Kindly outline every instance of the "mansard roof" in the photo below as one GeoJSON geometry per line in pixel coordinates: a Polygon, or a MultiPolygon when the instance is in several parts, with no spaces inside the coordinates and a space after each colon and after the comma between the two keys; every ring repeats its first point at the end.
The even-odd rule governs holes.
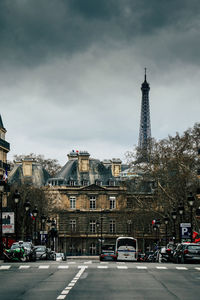
{"type": "Polygon", "coordinates": [[[5,127],[4,127],[1,115],[0,113],[0,128],[4,129],[5,131],[5,127]]]}
{"type": "Polygon", "coordinates": [[[15,164],[8,176],[8,180],[9,184],[16,184],[20,185],[24,184],[33,185],[36,187],[40,187],[45,185],[47,181],[50,176],[48,172],[38,163],[36,162],[32,162],[32,176],[24,176],[23,171],[22,161],[16,163],[15,164]]]}
{"type": "MultiPolygon", "coordinates": [[[[116,183],[119,179],[119,178],[114,177],[112,174],[112,163],[105,163],[97,159],[89,158],[89,171],[87,172],[81,172],[79,171],[78,162],[78,157],[74,157],[69,160],[63,167],[54,177],[55,178],[50,178],[48,181],[49,184],[58,185],[69,185],[73,183],[78,186],[89,185],[95,184],[103,186],[107,186],[111,181],[116,183]]],[[[122,169],[124,169],[124,165],[122,165],[122,169]]]]}

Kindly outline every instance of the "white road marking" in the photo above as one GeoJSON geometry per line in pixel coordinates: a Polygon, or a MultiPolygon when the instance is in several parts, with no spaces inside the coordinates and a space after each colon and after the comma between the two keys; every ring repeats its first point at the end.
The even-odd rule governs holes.
{"type": "Polygon", "coordinates": [[[117,264],[125,264],[125,262],[117,262],[117,264]]]}
{"type": "Polygon", "coordinates": [[[117,266],[118,269],[128,269],[128,267],[126,266],[117,266]]]}
{"type": "Polygon", "coordinates": [[[49,267],[49,265],[41,265],[40,264],[39,269],[48,269],[49,267]]]}
{"type": "Polygon", "coordinates": [[[65,299],[66,295],[60,295],[55,299],[65,299]]]}
{"type": "Polygon", "coordinates": [[[30,268],[29,264],[28,266],[26,265],[22,265],[18,268],[21,269],[26,269],[30,268]]]}
{"type": "Polygon", "coordinates": [[[105,266],[101,265],[103,266],[99,265],[101,266],[97,266],[97,268],[102,269],[107,269],[108,267],[109,266],[105,266]]]}
{"type": "Polygon", "coordinates": [[[63,295],[67,295],[69,292],[69,290],[64,290],[60,293],[63,295]]]}
{"type": "Polygon", "coordinates": [[[194,268],[199,271],[200,271],[200,268],[198,267],[194,268]]]}
{"type": "Polygon", "coordinates": [[[147,267],[145,266],[137,266],[137,269],[147,269],[147,267]]]}
{"type": "Polygon", "coordinates": [[[84,269],[89,267],[84,265],[79,265],[78,267],[79,269],[83,269],[84,267],[84,269]]]}
{"type": "Polygon", "coordinates": [[[92,264],[92,261],[85,261],[84,264],[92,264]]]}
{"type": "Polygon", "coordinates": [[[184,267],[176,267],[177,270],[188,270],[188,268],[184,267]]]}
{"type": "Polygon", "coordinates": [[[11,266],[10,265],[6,265],[4,266],[0,266],[0,270],[6,270],[10,269],[11,266]]]}
{"type": "Polygon", "coordinates": [[[167,267],[161,266],[156,266],[157,269],[167,269],[167,267]]]}
{"type": "Polygon", "coordinates": [[[76,262],[72,261],[73,262],[68,262],[68,264],[76,264],[76,262]]]}
{"type": "Polygon", "coordinates": [[[73,287],[75,284],[76,283],[70,282],[68,286],[71,287],[73,287]]]}
{"type": "Polygon", "coordinates": [[[69,293],[72,288],[76,283],[77,281],[80,277],[87,267],[88,266],[82,266],[78,273],[75,276],[68,285],[61,293],[56,299],[65,299],[66,295],[69,293]]]}
{"type": "Polygon", "coordinates": [[[59,264],[58,269],[68,269],[70,267],[66,265],[60,265],[59,264]]]}

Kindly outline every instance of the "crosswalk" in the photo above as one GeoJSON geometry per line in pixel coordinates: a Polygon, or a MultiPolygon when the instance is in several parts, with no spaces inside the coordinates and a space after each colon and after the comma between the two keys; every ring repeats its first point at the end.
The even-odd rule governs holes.
{"type": "Polygon", "coordinates": [[[148,271],[149,270],[171,270],[184,271],[193,270],[200,271],[200,267],[190,265],[186,266],[180,266],[174,265],[172,264],[168,266],[164,266],[155,264],[143,265],[133,264],[117,263],[113,264],[107,263],[101,263],[83,262],[80,264],[76,262],[68,262],[70,263],[56,264],[34,264],[28,265],[24,264],[20,265],[10,264],[4,264],[0,265],[0,271],[6,271],[14,269],[18,269],[22,271],[25,270],[31,269],[44,270],[52,269],[53,268],[59,270],[66,270],[74,268],[80,269],[83,268],[85,269],[90,268],[102,269],[103,270],[116,268],[114,269],[118,270],[126,270],[131,269],[148,271]]]}

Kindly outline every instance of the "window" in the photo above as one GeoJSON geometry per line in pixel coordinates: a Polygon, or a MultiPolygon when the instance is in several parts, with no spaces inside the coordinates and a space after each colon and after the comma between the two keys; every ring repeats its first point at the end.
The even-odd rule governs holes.
{"type": "Polygon", "coordinates": [[[71,232],[75,232],[76,230],[76,220],[72,219],[71,221],[70,219],[70,230],[71,232]]]}
{"type": "Polygon", "coordinates": [[[75,186],[75,181],[74,180],[70,180],[69,183],[70,186],[75,186]]]}
{"type": "Polygon", "coordinates": [[[115,220],[110,220],[110,233],[115,233],[116,231],[116,224],[115,220]]]}
{"type": "Polygon", "coordinates": [[[116,207],[116,197],[109,197],[110,205],[110,209],[115,209],[116,207]]]}
{"type": "Polygon", "coordinates": [[[96,221],[91,220],[90,223],[90,231],[91,233],[95,233],[96,231],[96,221]]]}
{"type": "Polygon", "coordinates": [[[90,209],[96,209],[96,197],[92,196],[90,198],[90,209]]]}
{"type": "Polygon", "coordinates": [[[75,196],[71,196],[70,199],[70,208],[72,209],[76,209],[76,197],[75,196]]]}
{"type": "Polygon", "coordinates": [[[96,246],[93,242],[92,245],[91,243],[89,249],[90,251],[91,256],[92,255],[96,254],[96,246]]]}

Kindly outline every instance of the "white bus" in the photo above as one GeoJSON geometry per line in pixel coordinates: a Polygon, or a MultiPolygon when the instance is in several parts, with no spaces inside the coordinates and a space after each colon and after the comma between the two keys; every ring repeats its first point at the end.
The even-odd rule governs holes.
{"type": "Polygon", "coordinates": [[[137,239],[136,239],[132,237],[118,237],[116,241],[116,252],[117,260],[124,260],[133,261],[137,261],[138,255],[138,246],[137,239]]]}

